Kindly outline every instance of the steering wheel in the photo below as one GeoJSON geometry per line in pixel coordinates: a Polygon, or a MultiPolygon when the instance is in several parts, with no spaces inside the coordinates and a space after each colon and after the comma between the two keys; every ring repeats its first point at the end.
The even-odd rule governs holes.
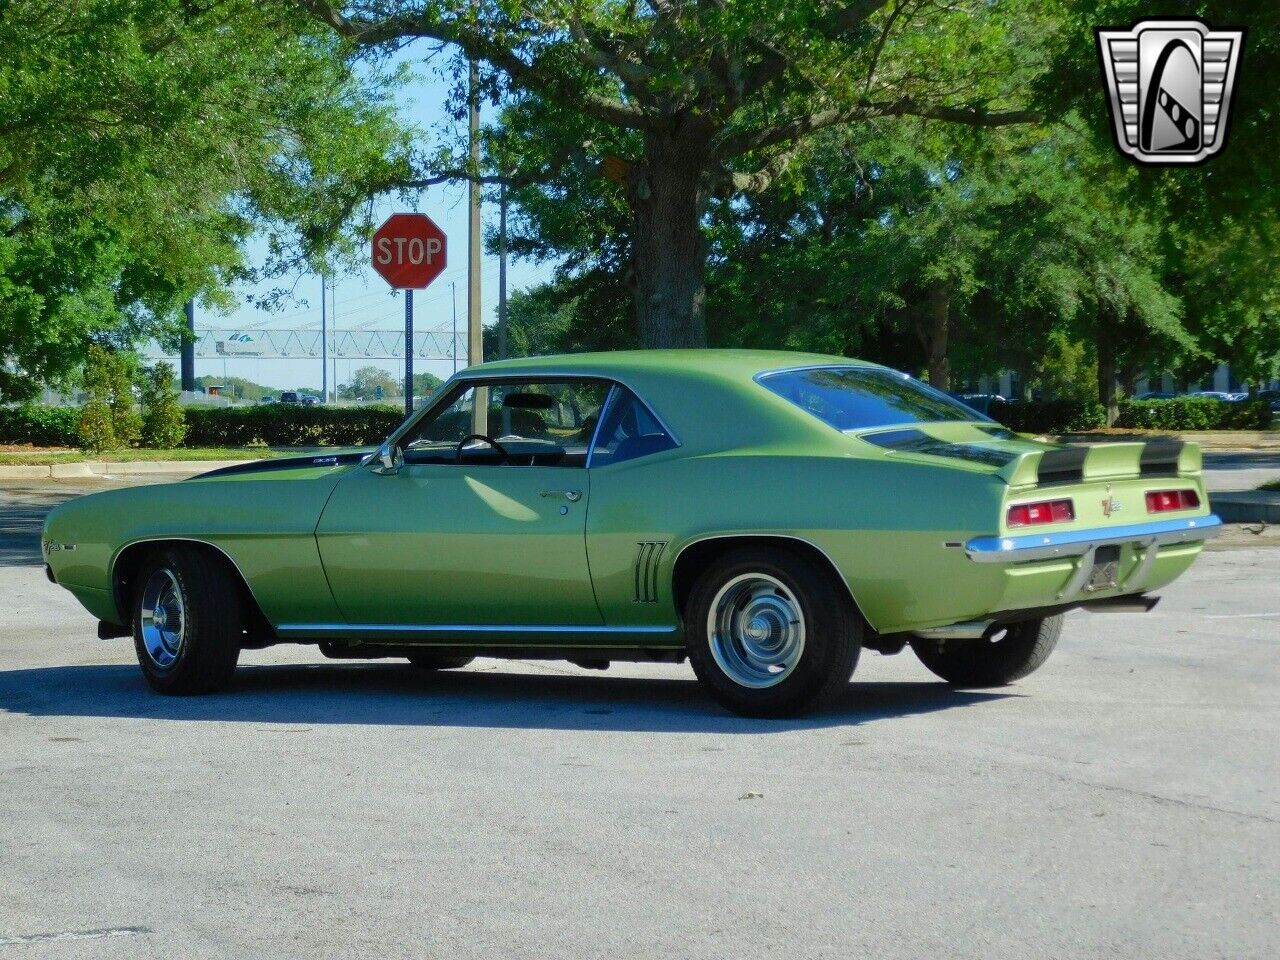
{"type": "Polygon", "coordinates": [[[462,460],[463,449],[471,440],[479,440],[484,442],[498,452],[504,461],[510,461],[510,456],[507,450],[496,440],[486,435],[477,433],[466,436],[459,442],[455,452],[455,463],[461,464],[462,460]]]}

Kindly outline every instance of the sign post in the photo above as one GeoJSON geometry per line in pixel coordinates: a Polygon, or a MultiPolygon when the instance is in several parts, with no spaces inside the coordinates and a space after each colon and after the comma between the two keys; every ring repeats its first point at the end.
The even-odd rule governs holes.
{"type": "Polygon", "coordinates": [[[413,317],[413,288],[405,290],[405,344],[404,367],[405,389],[405,409],[406,417],[412,414],[413,410],[413,317]]]}
{"type": "Polygon", "coordinates": [[[405,402],[406,416],[413,411],[413,290],[425,288],[443,272],[447,264],[447,240],[442,230],[424,213],[397,213],[388,218],[375,232],[371,240],[371,258],[374,269],[394,288],[406,290],[405,315],[405,402]]]}

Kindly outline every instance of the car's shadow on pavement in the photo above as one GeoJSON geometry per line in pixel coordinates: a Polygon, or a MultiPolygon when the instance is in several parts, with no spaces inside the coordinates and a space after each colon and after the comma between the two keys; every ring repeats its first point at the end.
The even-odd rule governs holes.
{"type": "Polygon", "coordinates": [[[0,710],[32,716],[101,717],[232,722],[348,724],[667,732],[753,733],[854,725],[874,720],[969,706],[1017,695],[955,690],[940,682],[855,682],[821,713],[797,720],[763,721],[733,717],[708,698],[694,679],[529,674],[471,670],[424,674],[400,664],[241,665],[230,690],[206,697],[165,697],[151,692],[133,665],[88,665],[34,668],[0,672],[0,710]]]}

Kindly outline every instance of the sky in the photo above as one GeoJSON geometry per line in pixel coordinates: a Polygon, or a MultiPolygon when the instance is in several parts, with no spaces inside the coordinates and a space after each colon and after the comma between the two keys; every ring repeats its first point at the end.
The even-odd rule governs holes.
{"type": "MultiPolygon", "coordinates": [[[[462,184],[436,187],[424,193],[417,208],[431,217],[447,235],[449,267],[425,290],[414,292],[414,330],[450,329],[453,298],[452,284],[456,284],[459,339],[465,352],[467,269],[467,188],[462,184]]],[[[238,287],[237,292],[244,296],[290,286],[296,279],[295,302],[271,313],[246,303],[227,316],[197,304],[196,327],[252,333],[254,329],[317,331],[321,325],[319,276],[305,275],[238,287]]],[[[404,299],[369,267],[357,273],[334,277],[329,314],[337,329],[404,330],[404,299]]],[[[321,360],[196,357],[196,376],[241,377],[277,388],[321,388],[321,360]]],[[[427,49],[410,47],[400,55],[417,64],[417,80],[402,91],[397,106],[404,118],[427,132],[449,121],[443,108],[447,95],[447,83],[420,64],[427,49]]],[[[498,257],[482,255],[482,319],[487,326],[496,322],[498,287],[498,257]]],[[[552,266],[510,261],[508,265],[508,292],[551,279],[552,266]]],[[[347,382],[353,369],[369,365],[381,367],[402,378],[402,360],[336,360],[337,382],[347,382]]],[[[415,356],[415,373],[428,372],[445,378],[452,372],[454,361],[446,357],[431,361],[415,356]]],[[[249,259],[257,267],[266,259],[265,241],[254,241],[248,248],[249,259]]],[[[377,222],[399,209],[391,199],[375,207],[377,222]]],[[[486,204],[482,210],[485,226],[497,222],[497,204],[486,204]]],[[[334,360],[330,361],[330,390],[334,385],[334,360]]],[[[457,363],[465,366],[465,355],[457,363]]]]}

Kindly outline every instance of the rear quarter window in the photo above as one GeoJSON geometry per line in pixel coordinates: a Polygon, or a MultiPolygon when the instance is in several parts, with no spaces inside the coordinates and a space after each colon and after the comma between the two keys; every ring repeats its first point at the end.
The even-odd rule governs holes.
{"type": "Polygon", "coordinates": [[[780,371],[759,375],[757,379],[762,386],[817,418],[842,431],[855,431],[870,428],[925,422],[968,421],[990,422],[988,418],[939,391],[896,371],[863,367],[841,367],[780,371]]]}

